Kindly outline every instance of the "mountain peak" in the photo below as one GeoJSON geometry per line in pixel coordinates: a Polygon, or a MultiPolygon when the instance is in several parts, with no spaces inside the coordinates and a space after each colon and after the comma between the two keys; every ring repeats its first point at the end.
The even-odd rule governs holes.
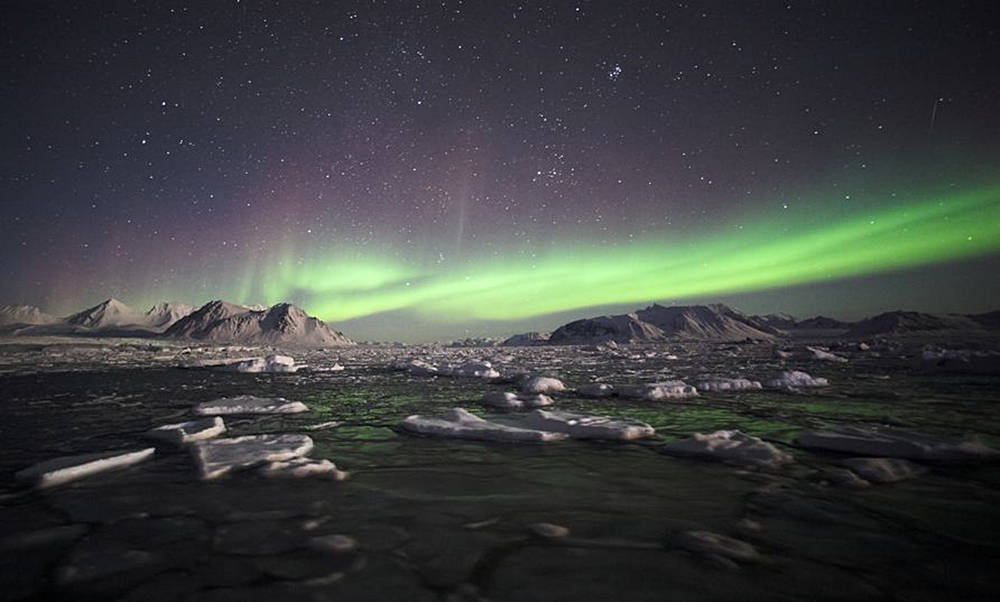
{"type": "Polygon", "coordinates": [[[354,344],[341,333],[332,330],[322,321],[309,315],[302,309],[290,303],[278,303],[263,311],[253,309],[219,300],[214,300],[179,320],[165,332],[167,336],[215,341],[220,342],[280,344],[301,346],[322,347],[354,344]]]}
{"type": "Polygon", "coordinates": [[[37,307],[29,305],[4,305],[0,307],[0,325],[15,324],[24,324],[33,325],[50,324],[56,322],[56,318],[42,311],[37,307]]]}
{"type": "Polygon", "coordinates": [[[119,300],[113,297],[109,298],[94,306],[65,318],[67,323],[90,328],[102,328],[141,324],[143,321],[141,316],[131,308],[119,300]]]}
{"type": "Polygon", "coordinates": [[[619,343],[662,340],[676,338],[731,341],[748,339],[772,339],[775,331],[771,328],[754,322],[742,313],[723,304],[679,306],[664,306],[655,303],[645,308],[625,315],[605,316],[575,321],[558,328],[548,340],[555,344],[591,343],[612,340],[619,343]]]}

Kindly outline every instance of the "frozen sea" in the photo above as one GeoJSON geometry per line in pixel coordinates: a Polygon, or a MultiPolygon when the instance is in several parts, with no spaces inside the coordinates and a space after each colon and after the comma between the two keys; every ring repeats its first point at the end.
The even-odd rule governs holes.
{"type": "Polygon", "coordinates": [[[921,361],[928,341],[872,341],[869,349],[817,340],[847,362],[818,360],[799,353],[783,358],[772,344],[670,344],[654,346],[469,348],[365,346],[288,354],[312,369],[284,374],[224,372],[198,367],[215,361],[268,355],[273,349],[189,346],[137,340],[6,340],[0,346],[0,599],[23,600],[588,600],[993,600],[1000,582],[1000,464],[995,462],[919,463],[924,473],[899,482],[856,487],[831,479],[851,455],[806,450],[794,444],[801,432],[837,426],[893,427],[951,441],[971,440],[1000,449],[1000,375],[921,361]],[[160,425],[192,420],[196,404],[235,395],[278,397],[305,403],[311,411],[295,414],[225,417],[228,438],[252,434],[307,433],[316,443],[310,457],[329,460],[351,475],[343,481],[311,478],[277,481],[247,470],[210,481],[199,480],[190,452],[159,442],[152,460],[40,491],[16,482],[13,473],[38,462],[69,455],[150,447],[143,433],[160,425]],[[580,441],[497,443],[432,438],[405,433],[398,424],[410,414],[437,414],[457,406],[487,417],[504,413],[480,402],[486,391],[515,390],[512,384],[472,377],[417,376],[391,367],[405,359],[459,364],[466,360],[487,360],[503,375],[525,372],[562,379],[569,390],[552,394],[556,408],[644,421],[656,428],[656,436],[632,442],[580,441]],[[679,379],[691,384],[708,377],[744,377],[763,382],[791,368],[829,379],[830,386],[806,389],[703,392],[697,398],[651,401],[582,398],[572,390],[587,383],[637,384],[679,379]],[[762,438],[795,458],[785,467],[759,469],[662,453],[670,440],[732,428],[762,438]],[[692,545],[692,533],[718,534],[747,546],[716,551],[692,545]]]}

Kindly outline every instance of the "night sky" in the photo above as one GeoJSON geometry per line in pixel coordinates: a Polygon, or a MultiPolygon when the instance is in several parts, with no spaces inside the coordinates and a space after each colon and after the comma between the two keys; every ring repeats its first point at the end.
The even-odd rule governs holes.
{"type": "Polygon", "coordinates": [[[992,2],[584,2],[511,4],[503,2],[253,2],[5,2],[2,8],[2,160],[0,164],[0,303],[29,303],[61,315],[114,296],[140,309],[164,299],[200,304],[215,297],[248,304],[293,301],[357,338],[412,340],[552,328],[568,318],[632,309],[650,303],[727,301],[746,311],[853,317],[895,308],[975,312],[1000,307],[1000,20],[992,2]]]}

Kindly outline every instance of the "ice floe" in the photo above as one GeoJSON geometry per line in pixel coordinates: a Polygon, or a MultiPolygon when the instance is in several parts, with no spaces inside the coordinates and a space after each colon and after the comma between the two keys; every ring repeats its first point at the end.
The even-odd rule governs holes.
{"type": "Polygon", "coordinates": [[[1000,455],[998,451],[975,442],[952,443],[897,429],[877,429],[845,426],[836,428],[806,432],[797,438],[796,443],[802,447],[853,454],[927,461],[968,461],[980,459],[997,459],[1000,455]]]}
{"type": "Polygon", "coordinates": [[[311,537],[307,545],[309,549],[319,552],[335,554],[344,554],[352,552],[356,550],[358,546],[358,542],[352,537],[340,534],[311,537]]]}
{"type": "Polygon", "coordinates": [[[616,393],[614,386],[606,383],[591,383],[582,386],[577,389],[577,393],[582,397],[595,398],[602,398],[614,396],[616,393]]]}
{"type": "Polygon", "coordinates": [[[45,461],[16,472],[14,476],[17,480],[30,483],[39,488],[52,487],[104,472],[131,466],[152,457],[156,449],[152,447],[128,452],[114,451],[61,457],[45,461]]]}
{"type": "Polygon", "coordinates": [[[461,408],[453,408],[440,416],[432,416],[412,415],[403,420],[401,427],[405,430],[422,434],[456,438],[499,441],[553,441],[567,438],[566,434],[510,426],[489,421],[474,415],[461,408]]]}
{"type": "Polygon", "coordinates": [[[501,374],[487,361],[470,361],[462,364],[456,367],[446,366],[440,371],[447,376],[465,377],[488,378],[498,378],[501,374]]]}
{"type": "Polygon", "coordinates": [[[438,363],[431,363],[417,359],[395,361],[392,367],[397,370],[402,370],[416,376],[434,376],[467,377],[493,379],[501,376],[489,361],[467,361],[456,366],[446,362],[438,363]]]}
{"type": "Polygon", "coordinates": [[[809,346],[805,346],[802,355],[807,358],[817,360],[844,363],[848,361],[847,358],[840,356],[818,347],[809,346]]]}
{"type": "Polygon", "coordinates": [[[783,372],[776,377],[767,381],[767,386],[771,388],[784,389],[793,389],[803,387],[814,387],[829,386],[829,381],[825,378],[817,377],[813,377],[807,373],[800,371],[792,370],[783,372]]]}
{"type": "Polygon", "coordinates": [[[284,462],[307,455],[313,449],[313,440],[305,435],[293,434],[267,435],[251,435],[233,438],[201,441],[193,444],[192,451],[202,479],[214,479],[235,470],[251,468],[265,463],[284,462]]]}
{"type": "Polygon", "coordinates": [[[709,434],[695,433],[692,437],[673,441],[664,446],[664,451],[672,455],[708,458],[754,466],[776,467],[792,461],[792,456],[779,450],[775,446],[756,437],[745,434],[738,430],[721,430],[709,434]]]}
{"type": "Polygon", "coordinates": [[[307,412],[309,408],[304,404],[296,401],[290,401],[284,398],[265,398],[248,395],[235,396],[237,397],[222,398],[198,404],[195,408],[195,413],[201,415],[266,414],[287,414],[307,412]]]}
{"type": "Polygon", "coordinates": [[[722,391],[732,391],[761,389],[762,386],[760,382],[742,378],[714,378],[702,380],[696,383],[697,390],[702,391],[711,391],[715,392],[722,391]]]}
{"type": "Polygon", "coordinates": [[[437,367],[421,360],[413,360],[398,362],[393,366],[397,369],[405,370],[411,374],[419,376],[431,376],[438,375],[439,371],[437,367]]]}
{"type": "Polygon", "coordinates": [[[882,483],[891,483],[909,479],[925,473],[927,469],[907,460],[898,458],[853,458],[844,460],[843,464],[856,474],[869,482],[882,483]]]}
{"type": "Polygon", "coordinates": [[[533,535],[543,539],[556,539],[565,537],[569,535],[570,531],[567,527],[547,522],[537,522],[528,526],[529,532],[533,535]]]}
{"type": "Polygon", "coordinates": [[[554,402],[551,397],[543,394],[525,395],[518,396],[515,392],[489,391],[483,397],[483,403],[490,406],[515,409],[520,408],[534,408],[552,405],[554,402]]]}
{"type": "Polygon", "coordinates": [[[521,386],[521,391],[525,393],[551,393],[564,391],[566,387],[562,381],[556,378],[540,376],[533,376],[526,379],[521,386]]]}
{"type": "Polygon", "coordinates": [[[338,470],[334,463],[326,459],[320,460],[302,457],[296,457],[286,461],[271,462],[262,466],[259,472],[264,476],[274,478],[294,478],[317,477],[333,480],[343,480],[348,476],[347,472],[338,470]]]}
{"type": "Polygon", "coordinates": [[[761,561],[762,557],[755,547],[750,543],[713,532],[699,531],[686,531],[676,538],[676,542],[679,546],[691,552],[710,557],[718,557],[731,562],[755,563],[761,561]]]}
{"type": "Polygon", "coordinates": [[[225,432],[226,428],[222,417],[215,416],[210,418],[201,419],[179,423],[163,425],[150,430],[146,433],[147,437],[164,441],[177,445],[181,445],[201,440],[209,439],[225,432]]]}
{"type": "Polygon", "coordinates": [[[950,349],[930,348],[923,351],[918,365],[921,369],[936,372],[959,374],[975,374],[996,375],[1000,374],[1000,351],[993,350],[977,351],[966,349],[950,349]]]}
{"type": "Polygon", "coordinates": [[[537,409],[526,415],[509,415],[488,419],[480,418],[460,408],[454,408],[443,416],[410,416],[401,424],[404,429],[425,434],[463,438],[510,441],[545,441],[569,438],[586,439],[632,440],[653,435],[656,431],[649,425],[639,421],[561,411],[552,411],[537,409]]]}
{"type": "Polygon", "coordinates": [[[326,430],[336,428],[343,424],[339,421],[328,421],[325,422],[309,425],[302,427],[306,430],[313,431],[326,430]]]}
{"type": "Polygon", "coordinates": [[[617,385],[618,394],[623,397],[648,401],[658,401],[666,399],[678,399],[698,396],[697,388],[678,380],[670,380],[661,382],[636,385],[617,385]]]}
{"type": "Polygon", "coordinates": [[[306,366],[295,364],[295,360],[289,356],[273,354],[265,357],[248,358],[212,367],[217,370],[245,373],[294,373],[306,366]]]}
{"type": "Polygon", "coordinates": [[[651,436],[656,432],[650,425],[640,421],[624,419],[614,419],[607,416],[598,416],[555,410],[548,411],[539,409],[526,415],[513,418],[504,419],[504,423],[526,428],[554,432],[564,433],[575,439],[633,440],[651,436]]]}

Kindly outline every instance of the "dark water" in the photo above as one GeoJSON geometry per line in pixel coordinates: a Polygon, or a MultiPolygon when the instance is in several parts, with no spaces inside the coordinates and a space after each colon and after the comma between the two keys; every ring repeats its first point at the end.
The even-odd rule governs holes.
{"type": "Polygon", "coordinates": [[[387,368],[395,357],[426,357],[429,350],[362,348],[331,354],[296,355],[317,368],[341,362],[345,371],[287,375],[234,374],[172,367],[197,354],[249,355],[243,351],[95,345],[29,345],[0,351],[0,416],[2,503],[0,518],[1,599],[249,600],[576,600],[622,598],[633,600],[992,600],[1000,578],[1000,466],[930,466],[928,473],[908,481],[856,489],[825,484],[820,473],[844,457],[797,449],[792,443],[801,430],[837,424],[894,425],[948,438],[974,437],[991,446],[1000,444],[1000,378],[927,372],[916,363],[920,345],[886,346],[869,352],[839,350],[850,363],[776,360],[771,346],[686,345],[646,350],[522,349],[436,350],[439,358],[471,357],[561,378],[572,387],[597,379],[618,384],[715,375],[763,378],[794,367],[831,380],[831,387],[801,394],[770,391],[707,394],[683,404],[557,397],[557,407],[647,420],[659,436],[633,444],[574,441],[542,444],[501,444],[432,439],[404,434],[394,427],[410,413],[431,414],[457,405],[487,415],[478,400],[486,390],[504,387],[475,379],[413,377],[387,368]],[[342,426],[308,433],[317,444],[311,457],[330,459],[352,475],[345,481],[265,479],[249,472],[210,482],[199,482],[188,454],[163,445],[148,463],[41,492],[25,492],[14,485],[13,471],[61,455],[146,446],[141,433],[157,425],[186,419],[197,402],[244,393],[304,401],[313,411],[288,417],[226,418],[229,434],[302,432],[305,426],[336,419],[342,426]],[[658,449],[668,439],[733,427],[768,440],[795,456],[797,462],[780,470],[762,471],[667,456],[658,449]],[[712,531],[754,544],[761,558],[732,564],[686,551],[680,534],[693,530],[712,531]],[[310,538],[332,534],[350,535],[358,549],[340,554],[313,552],[306,545],[310,538]],[[541,521],[569,528],[569,537],[548,540],[531,534],[530,526],[541,521]]]}

